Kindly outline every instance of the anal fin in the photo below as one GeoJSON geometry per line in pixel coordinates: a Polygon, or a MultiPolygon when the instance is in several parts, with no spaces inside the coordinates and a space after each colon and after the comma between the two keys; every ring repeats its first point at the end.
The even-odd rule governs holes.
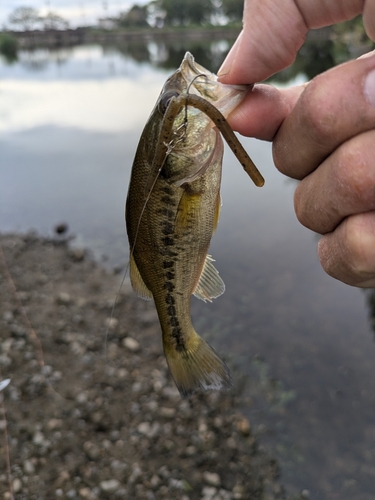
{"type": "Polygon", "coordinates": [[[223,294],[225,290],[225,285],[213,263],[214,259],[209,255],[207,255],[203,269],[197,286],[193,293],[195,297],[196,297],[206,302],[206,300],[210,301],[215,298],[223,294]]]}
{"type": "Polygon", "coordinates": [[[134,259],[133,254],[130,257],[130,278],[133,289],[138,295],[141,299],[150,300],[153,298],[152,292],[146,286],[140,273],[137,265],[134,259]]]}

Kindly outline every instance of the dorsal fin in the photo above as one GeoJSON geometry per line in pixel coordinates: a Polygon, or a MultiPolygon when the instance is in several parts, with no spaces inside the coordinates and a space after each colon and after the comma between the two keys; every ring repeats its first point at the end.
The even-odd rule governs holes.
{"type": "Polygon", "coordinates": [[[215,298],[223,294],[225,290],[225,285],[213,263],[214,259],[209,255],[207,255],[203,269],[197,286],[193,294],[198,298],[206,302],[206,300],[210,301],[215,298]]]}
{"type": "Polygon", "coordinates": [[[148,289],[143,280],[139,271],[136,263],[132,254],[130,257],[130,278],[133,289],[138,295],[141,299],[150,300],[153,298],[152,292],[148,289]]]}

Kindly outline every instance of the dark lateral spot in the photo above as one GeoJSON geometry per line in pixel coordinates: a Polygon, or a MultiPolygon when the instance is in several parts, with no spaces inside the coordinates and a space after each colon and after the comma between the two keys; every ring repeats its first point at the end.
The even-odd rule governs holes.
{"type": "Polygon", "coordinates": [[[162,247],[161,249],[160,247],[159,253],[164,257],[171,258],[179,256],[177,255],[179,254],[175,252],[168,247],[162,247]]]}
{"type": "Polygon", "coordinates": [[[173,196],[174,192],[172,188],[168,186],[163,186],[162,191],[166,194],[170,196],[173,196]]]}
{"type": "Polygon", "coordinates": [[[174,218],[174,211],[167,208],[162,208],[158,210],[158,213],[168,218],[174,218]]]}
{"type": "Polygon", "coordinates": [[[163,196],[161,199],[161,200],[164,204],[171,205],[173,204],[174,200],[169,196],[163,196]]]}
{"type": "Polygon", "coordinates": [[[182,332],[181,328],[177,326],[178,327],[173,328],[172,333],[172,337],[175,341],[175,346],[177,351],[184,351],[185,349],[185,347],[183,339],[182,332]]]}
{"type": "Polygon", "coordinates": [[[174,239],[168,236],[167,236],[163,238],[162,237],[162,241],[164,245],[169,246],[175,245],[174,244],[174,239]]]}
{"type": "Polygon", "coordinates": [[[162,265],[164,269],[170,268],[173,267],[174,263],[173,261],[163,261],[162,265]]]}
{"type": "Polygon", "coordinates": [[[176,314],[176,310],[174,306],[172,305],[171,305],[167,308],[167,312],[169,316],[175,316],[176,314]]]}
{"type": "Polygon", "coordinates": [[[173,234],[174,230],[174,228],[173,224],[167,221],[166,221],[164,222],[163,223],[163,227],[162,232],[164,235],[168,235],[173,234]]]}
{"type": "Polygon", "coordinates": [[[174,279],[175,275],[176,274],[170,271],[167,271],[165,275],[166,279],[170,280],[174,279]]]}
{"type": "MultiPolygon", "coordinates": [[[[178,319],[174,316],[171,316],[169,323],[172,327],[178,327],[179,327],[179,323],[178,319]]],[[[176,328],[174,328],[175,331],[176,328]]]]}
{"type": "Polygon", "coordinates": [[[175,303],[175,299],[174,298],[171,294],[167,294],[165,300],[166,304],[173,304],[175,303]]]}
{"type": "Polygon", "coordinates": [[[167,282],[164,284],[164,288],[170,292],[172,292],[174,290],[175,286],[171,282],[167,282]]]}

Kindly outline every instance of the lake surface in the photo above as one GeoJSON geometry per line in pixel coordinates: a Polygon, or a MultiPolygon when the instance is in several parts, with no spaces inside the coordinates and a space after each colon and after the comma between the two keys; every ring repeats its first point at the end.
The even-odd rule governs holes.
{"type": "MultiPolygon", "coordinates": [[[[282,176],[273,167],[270,144],[245,138],[241,141],[267,180],[264,189],[255,188],[230,151],[226,151],[223,171],[221,220],[210,250],[226,286],[226,293],[210,305],[193,299],[193,318],[196,329],[237,367],[236,384],[245,376],[244,411],[251,421],[260,443],[271,451],[281,463],[283,483],[290,494],[304,489],[309,490],[311,499],[369,500],[375,498],[375,350],[369,301],[373,295],[344,285],[326,276],[320,267],[316,252],[318,237],[298,224],[293,211],[293,193],[297,183],[282,176]]],[[[204,44],[146,45],[105,49],[99,46],[83,46],[55,51],[41,50],[20,53],[19,60],[10,66],[1,60],[0,105],[0,228],[2,232],[35,230],[44,235],[52,235],[54,226],[64,220],[76,237],[74,245],[89,247],[97,259],[109,266],[125,267],[129,253],[124,224],[124,205],[134,152],[143,127],[165,80],[178,65],[185,50],[190,50],[200,63],[216,70],[232,42],[220,41],[204,44]]],[[[310,73],[300,61],[296,70],[290,74],[296,82],[304,82],[310,73]]]]}

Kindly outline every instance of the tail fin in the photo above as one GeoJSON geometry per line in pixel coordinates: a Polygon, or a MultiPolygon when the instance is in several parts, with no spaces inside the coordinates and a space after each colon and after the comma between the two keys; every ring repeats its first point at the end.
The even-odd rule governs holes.
{"type": "Polygon", "coordinates": [[[182,397],[187,397],[199,389],[208,390],[214,390],[229,389],[233,387],[232,381],[228,367],[219,357],[210,345],[206,342],[194,331],[190,337],[185,349],[177,351],[169,346],[164,345],[165,354],[169,367],[177,387],[182,397]]]}

